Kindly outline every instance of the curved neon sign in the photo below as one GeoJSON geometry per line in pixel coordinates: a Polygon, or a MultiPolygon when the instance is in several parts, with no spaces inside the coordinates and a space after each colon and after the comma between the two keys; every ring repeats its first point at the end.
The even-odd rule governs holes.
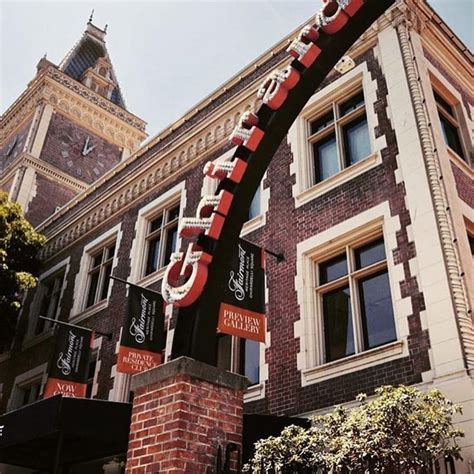
{"type": "Polygon", "coordinates": [[[187,251],[173,254],[163,280],[162,291],[165,301],[180,309],[174,336],[172,357],[186,355],[211,364],[216,363],[216,332],[218,313],[225,277],[252,199],[275,152],[299,113],[329,72],[350,47],[361,35],[395,0],[326,0],[325,4],[315,17],[314,24],[305,26],[286,50],[293,59],[290,65],[281,70],[275,70],[265,78],[257,94],[262,103],[256,112],[243,114],[231,137],[231,142],[237,146],[235,153],[229,160],[219,163],[208,162],[203,170],[206,175],[217,180],[219,184],[215,195],[202,197],[194,217],[181,219],[179,231],[180,236],[189,241],[187,251]]]}

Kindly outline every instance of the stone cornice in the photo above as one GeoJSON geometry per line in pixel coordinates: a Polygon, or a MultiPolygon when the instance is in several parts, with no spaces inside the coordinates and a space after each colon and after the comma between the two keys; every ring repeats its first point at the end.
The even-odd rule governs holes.
{"type": "Polygon", "coordinates": [[[144,130],[147,123],[76,81],[52,66],[48,66],[39,73],[28,86],[27,90],[14,102],[2,117],[2,141],[11,134],[20,122],[41,102],[49,103],[66,115],[95,133],[120,146],[124,146],[134,151],[147,135],[144,130]]]}
{"type": "Polygon", "coordinates": [[[88,184],[71,176],[57,168],[43,161],[25,153],[23,153],[14,161],[10,165],[6,171],[0,177],[0,185],[6,182],[13,177],[18,168],[23,166],[27,166],[35,169],[36,172],[53,179],[57,182],[60,183],[73,190],[79,192],[86,190],[89,186],[88,184]]]}

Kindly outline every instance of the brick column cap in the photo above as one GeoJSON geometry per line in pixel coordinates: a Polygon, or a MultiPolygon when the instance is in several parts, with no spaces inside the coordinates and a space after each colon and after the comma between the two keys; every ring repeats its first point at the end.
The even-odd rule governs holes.
{"type": "Polygon", "coordinates": [[[131,381],[131,389],[134,390],[169,379],[178,375],[186,375],[198,379],[223,387],[230,388],[236,390],[245,390],[249,383],[246,377],[207,364],[188,357],[182,356],[167,363],[147,371],[134,375],[131,381]]]}

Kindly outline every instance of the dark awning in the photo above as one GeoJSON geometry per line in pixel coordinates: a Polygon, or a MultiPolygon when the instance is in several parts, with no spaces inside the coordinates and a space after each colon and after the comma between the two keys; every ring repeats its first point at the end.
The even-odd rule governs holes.
{"type": "Polygon", "coordinates": [[[89,399],[66,398],[59,395],[43,400],[8,413],[0,417],[0,463],[14,465],[53,472],[56,460],[59,465],[68,465],[126,453],[131,415],[131,404],[89,399]]]}

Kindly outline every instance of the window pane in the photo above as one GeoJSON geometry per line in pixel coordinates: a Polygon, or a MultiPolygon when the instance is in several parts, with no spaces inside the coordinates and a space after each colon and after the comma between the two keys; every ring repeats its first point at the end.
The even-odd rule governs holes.
{"type": "Polygon", "coordinates": [[[311,135],[316,133],[324,129],[328,126],[334,122],[334,115],[332,110],[330,111],[320,118],[316,120],[311,123],[311,135]]]}
{"type": "Polygon", "coordinates": [[[86,302],[86,307],[92,306],[95,302],[95,297],[97,289],[99,278],[99,271],[95,271],[94,273],[90,274],[90,279],[86,302]]]}
{"type": "Polygon", "coordinates": [[[450,116],[454,118],[454,112],[452,106],[443,98],[435,91],[433,91],[435,99],[438,105],[442,107],[450,116]]]}
{"type": "Polygon", "coordinates": [[[219,335],[217,341],[217,367],[226,370],[231,370],[231,351],[232,339],[230,335],[219,335]]]}
{"type": "Polygon", "coordinates": [[[462,158],[464,159],[464,155],[462,147],[458,129],[446,118],[441,114],[439,114],[442,129],[444,138],[446,144],[462,158]]]}
{"type": "Polygon", "coordinates": [[[318,142],[313,145],[315,168],[315,174],[316,182],[320,182],[339,172],[339,168],[337,150],[337,146],[335,134],[331,134],[330,136],[318,142]]]}
{"type": "Polygon", "coordinates": [[[163,266],[167,264],[169,261],[172,253],[175,252],[178,233],[178,229],[177,225],[168,229],[167,234],[166,241],[165,258],[164,256],[163,266]]]}
{"type": "Polygon", "coordinates": [[[168,222],[170,222],[173,220],[178,218],[179,216],[179,205],[171,209],[168,214],[168,222]]]}
{"type": "Polygon", "coordinates": [[[250,220],[260,215],[261,190],[260,186],[259,186],[254,196],[249,209],[248,218],[247,220],[250,220]]]}
{"type": "Polygon", "coordinates": [[[346,275],[347,275],[347,259],[345,253],[325,262],[321,263],[319,266],[319,278],[320,284],[324,284],[330,282],[346,275]]]}
{"type": "Polygon", "coordinates": [[[468,239],[470,247],[471,252],[471,256],[472,254],[474,257],[474,236],[468,234],[468,239]]]}
{"type": "Polygon", "coordinates": [[[100,300],[103,300],[107,298],[108,290],[110,283],[110,279],[108,278],[111,274],[112,267],[112,263],[111,262],[104,266],[103,274],[102,287],[100,298],[100,300]]]}
{"type": "Polygon", "coordinates": [[[359,269],[366,267],[382,260],[386,259],[385,250],[383,238],[376,241],[364,246],[360,248],[355,250],[356,264],[356,268],[359,269]]]}
{"type": "Polygon", "coordinates": [[[346,165],[349,166],[356,163],[366,157],[370,155],[371,152],[367,121],[365,114],[354,121],[345,126],[343,130],[346,158],[346,165]]]}
{"type": "Polygon", "coordinates": [[[92,261],[91,268],[91,269],[96,267],[100,265],[102,261],[102,252],[100,252],[100,253],[94,256],[92,261]]]}
{"type": "Polygon", "coordinates": [[[359,290],[361,311],[364,336],[365,349],[373,348],[395,340],[396,336],[392,303],[389,284],[388,273],[386,271],[373,275],[364,279],[359,282],[359,290]]]}
{"type": "Polygon", "coordinates": [[[330,362],[350,355],[354,354],[354,343],[350,292],[347,286],[323,295],[324,328],[325,338],[326,362],[330,362]]]}
{"type": "Polygon", "coordinates": [[[364,105],[364,96],[362,90],[361,92],[353,96],[352,98],[340,105],[340,115],[341,117],[364,105]]]}
{"type": "Polygon", "coordinates": [[[158,264],[160,256],[160,251],[161,237],[157,235],[157,237],[148,241],[148,249],[147,262],[145,274],[147,275],[154,272],[158,269],[158,264]]]}
{"type": "Polygon", "coordinates": [[[107,249],[107,254],[106,259],[109,259],[114,257],[115,251],[115,244],[112,245],[112,246],[107,249]]]}
{"type": "Polygon", "coordinates": [[[159,217],[155,219],[150,222],[150,229],[149,233],[153,232],[158,229],[161,228],[163,220],[163,216],[161,214],[159,217]]]}
{"type": "Polygon", "coordinates": [[[21,405],[23,406],[29,404],[30,402],[31,390],[33,389],[30,387],[23,389],[23,397],[21,405]]]}
{"type": "Polygon", "coordinates": [[[255,384],[259,383],[259,365],[260,343],[257,341],[245,339],[242,341],[244,345],[245,349],[244,360],[244,374],[249,380],[251,384],[255,384]]]}

